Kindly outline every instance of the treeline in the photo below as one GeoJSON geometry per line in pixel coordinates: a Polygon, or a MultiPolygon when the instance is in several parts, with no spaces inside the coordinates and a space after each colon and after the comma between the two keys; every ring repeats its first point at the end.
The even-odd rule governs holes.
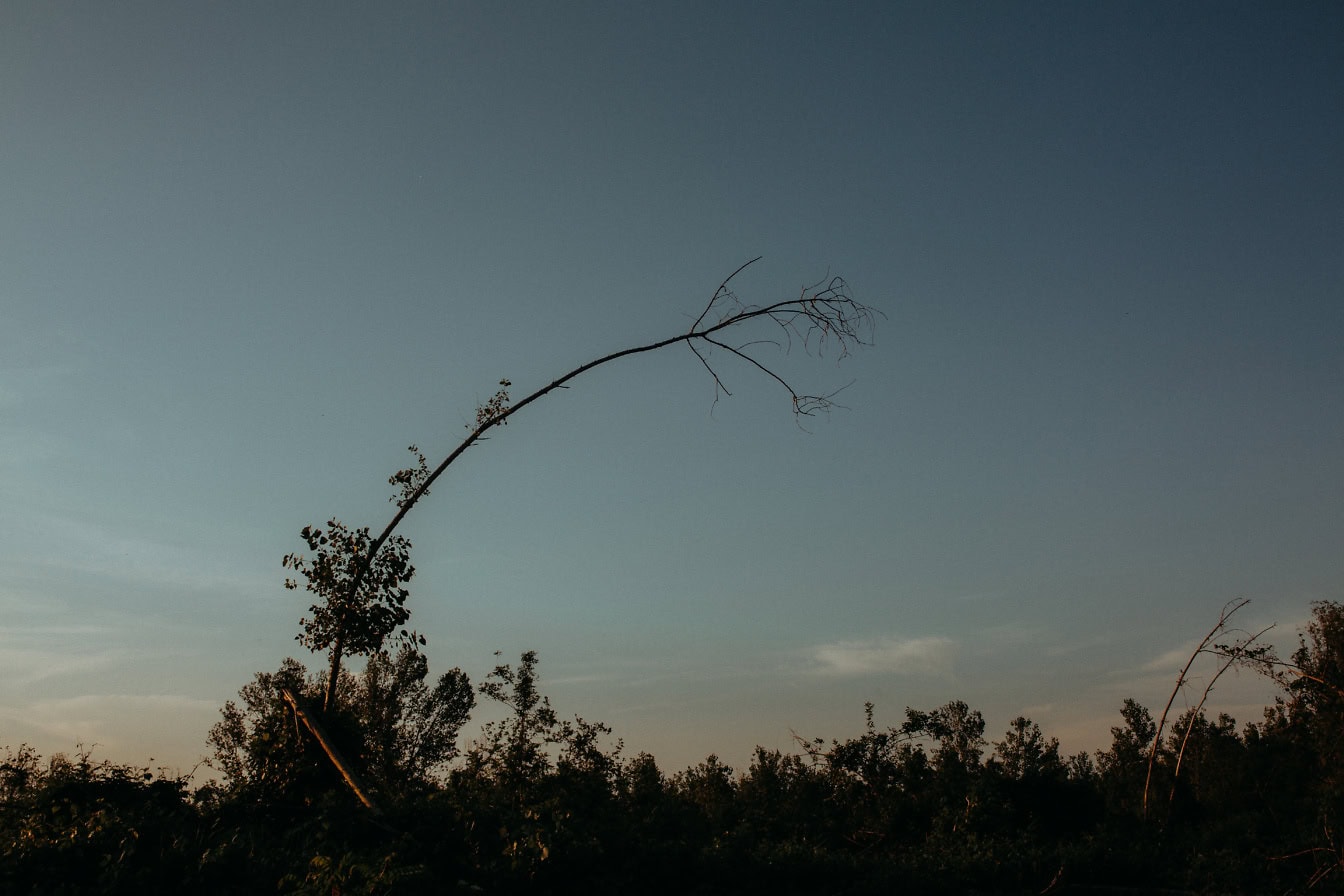
{"type": "Polygon", "coordinates": [[[373,656],[361,674],[342,674],[336,710],[325,715],[325,727],[369,793],[376,810],[363,807],[283,698],[284,689],[320,705],[326,682],[292,659],[244,687],[208,736],[223,783],[191,788],[189,780],[81,756],[41,758],[26,746],[7,751],[0,768],[0,892],[17,894],[156,893],[418,894],[451,892],[848,893],[910,892],[1067,893],[1105,887],[1213,893],[1317,892],[1344,888],[1344,848],[1335,835],[1344,806],[1344,604],[1318,604],[1292,661],[1265,665],[1283,684],[1282,696],[1253,724],[1187,711],[1161,732],[1148,708],[1125,700],[1109,749],[1066,757],[1033,721],[1019,717],[999,739],[987,739],[982,715],[961,702],[906,713],[901,725],[880,727],[869,704],[862,733],[846,740],[800,740],[792,753],[761,749],[738,771],[714,757],[671,774],[647,754],[626,756],[606,725],[558,716],[541,690],[535,653],[498,667],[475,688],[458,669],[430,680],[426,660],[411,646],[373,656]],[[508,714],[463,748],[457,741],[478,697],[505,706],[508,714]]]}

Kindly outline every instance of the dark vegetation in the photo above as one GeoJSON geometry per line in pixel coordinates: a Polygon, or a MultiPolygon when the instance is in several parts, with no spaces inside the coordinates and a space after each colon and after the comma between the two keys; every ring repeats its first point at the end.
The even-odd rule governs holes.
{"type": "Polygon", "coordinates": [[[711,755],[694,767],[670,773],[649,754],[627,756],[607,725],[559,715],[542,691],[535,652],[498,666],[475,687],[459,669],[431,678],[422,636],[406,628],[411,545],[393,531],[449,465],[527,405],[598,365],[676,344],[685,344],[709,372],[717,396],[730,394],[715,359],[737,361],[785,388],[800,419],[833,408],[835,394],[802,394],[759,355],[764,345],[843,355],[869,341],[874,312],[854,301],[839,278],[825,280],[793,299],[761,306],[743,304],[730,288],[727,279],[686,333],[596,358],[512,404],[507,379],[480,409],[466,439],[433,469],[416,447],[416,464],[391,476],[397,513],[379,535],[335,521],[301,530],[310,554],[283,558],[315,599],[297,640],[327,660],[316,673],[291,658],[244,686],[208,735],[218,782],[192,788],[192,778],[59,753],[44,760],[28,747],[7,748],[0,764],[0,894],[195,893],[411,894],[457,892],[733,894],[938,892],[1008,893],[1154,891],[1257,893],[1344,889],[1344,845],[1335,834],[1344,810],[1344,604],[1319,603],[1291,661],[1281,661],[1252,634],[1229,629],[1230,604],[1196,652],[1272,676],[1283,695],[1251,725],[1202,713],[1208,692],[1175,720],[1125,700],[1109,749],[1067,757],[1030,719],[1017,718],[998,741],[987,741],[983,716],[959,700],[928,710],[906,709],[901,723],[883,727],[869,703],[860,734],[841,740],[798,738],[793,752],[759,749],[740,771],[711,755]],[[469,743],[458,737],[480,698],[503,712],[469,743]],[[367,658],[357,675],[343,661],[352,655],[367,658]],[[737,334],[755,324],[769,332],[737,334]]]}
{"type": "Polygon", "coordinates": [[[982,715],[959,701],[927,711],[907,709],[900,724],[884,727],[869,704],[861,733],[843,740],[801,739],[791,753],[758,748],[745,769],[735,770],[714,756],[682,771],[663,770],[649,754],[626,756],[603,724],[561,716],[543,695],[535,653],[497,668],[475,688],[456,669],[431,681],[424,658],[410,645],[374,654],[360,674],[341,672],[338,711],[323,717],[382,812],[362,807],[279,694],[287,686],[316,703],[324,696],[325,678],[290,660],[244,687],[208,736],[224,783],[192,788],[188,779],[78,756],[43,759],[25,746],[0,761],[0,892],[19,894],[196,892],[229,893],[653,892],[671,893],[1085,892],[1102,887],[1213,893],[1337,892],[1344,862],[1335,827],[1344,809],[1344,675],[1344,604],[1319,604],[1291,662],[1266,664],[1283,682],[1282,696],[1251,725],[1188,710],[1169,725],[1147,770],[1158,726],[1148,709],[1126,700],[1108,750],[1066,757],[1033,721],[1019,717],[999,739],[987,743],[982,715]],[[507,712],[460,749],[458,735],[478,696],[507,712]]]}

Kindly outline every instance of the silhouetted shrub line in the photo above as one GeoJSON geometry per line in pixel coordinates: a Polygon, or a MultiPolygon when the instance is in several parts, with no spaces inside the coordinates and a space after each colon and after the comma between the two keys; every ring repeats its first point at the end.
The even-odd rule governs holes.
{"type": "Polygon", "coordinates": [[[929,711],[908,709],[899,725],[881,727],[870,704],[861,734],[844,740],[800,739],[797,753],[759,748],[740,772],[716,757],[668,775],[648,753],[626,756],[606,725],[559,716],[541,690],[536,653],[499,666],[475,689],[457,669],[429,684],[428,667],[414,650],[375,655],[361,675],[343,673],[340,710],[324,722],[386,810],[380,821],[358,805],[323,755],[286,714],[282,687],[320,700],[326,682],[291,659],[243,688],[209,735],[224,782],[191,788],[190,778],[78,756],[41,758],[28,746],[5,750],[0,766],[0,894],[285,893],[364,894],[472,893],[831,894],[923,893],[1230,894],[1340,891],[1344,858],[1333,822],[1344,815],[1344,605],[1316,604],[1282,692],[1260,721],[1245,726],[1191,710],[1176,718],[1155,750],[1156,726],[1148,709],[1127,699],[1107,750],[1069,757],[1028,718],[1015,719],[1001,741],[986,742],[983,717],[958,700],[929,711]],[[476,694],[509,712],[465,746],[455,742],[476,694]],[[1165,797],[1143,807],[1144,787],[1165,797]]]}

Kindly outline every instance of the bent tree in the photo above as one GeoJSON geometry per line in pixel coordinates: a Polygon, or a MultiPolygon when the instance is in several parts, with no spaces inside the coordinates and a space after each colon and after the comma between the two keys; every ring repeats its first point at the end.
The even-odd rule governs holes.
{"type": "MultiPolygon", "coordinates": [[[[687,330],[660,340],[615,351],[580,365],[512,403],[509,380],[501,380],[497,393],[480,407],[466,437],[433,468],[416,446],[411,446],[417,464],[394,474],[388,482],[398,488],[395,515],[375,537],[368,528],[350,529],[333,519],[323,528],[307,526],[300,533],[315,555],[311,562],[298,553],[285,556],[283,563],[306,579],[306,589],[318,597],[301,623],[300,643],[314,652],[328,651],[329,663],[325,708],[333,706],[343,658],[347,655],[372,655],[395,633],[408,645],[423,644],[425,639],[403,627],[408,619],[406,584],[415,572],[409,561],[410,543],[394,531],[440,476],[470,448],[523,409],[590,370],[621,359],[684,344],[704,367],[715,387],[715,402],[731,393],[722,374],[723,362],[740,364],[775,382],[790,397],[793,415],[802,419],[831,411],[839,390],[816,395],[796,388],[764,354],[771,349],[785,354],[797,346],[810,356],[844,358],[859,346],[870,345],[877,311],[854,300],[844,279],[830,276],[801,290],[798,296],[762,305],[747,304],[733,291],[732,281],[759,257],[741,266],[722,282],[687,330]]],[[[298,588],[297,581],[286,579],[286,588],[298,588]]]]}

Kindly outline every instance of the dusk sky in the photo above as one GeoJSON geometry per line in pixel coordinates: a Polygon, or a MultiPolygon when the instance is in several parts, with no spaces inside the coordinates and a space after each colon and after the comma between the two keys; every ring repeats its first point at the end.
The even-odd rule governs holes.
{"type": "MultiPolygon", "coordinates": [[[[489,3],[7,2],[0,6],[0,742],[191,769],[225,700],[290,654],[320,667],[294,640],[310,596],[284,590],[283,555],[304,549],[298,530],[331,518],[380,530],[394,513],[388,479],[416,444],[437,462],[505,376],[520,396],[600,354],[685,331],[726,274],[762,255],[735,283],[743,300],[765,304],[833,274],[881,313],[873,346],[843,360],[764,354],[808,391],[847,387],[841,411],[798,428],[787,395],[755,369],[720,358],[728,399],[684,346],[602,367],[528,408],[450,469],[400,530],[414,543],[410,607],[435,675],[458,665],[478,683],[499,660],[538,650],[543,689],[561,715],[597,720],[674,772],[713,753],[743,769],[754,745],[790,749],[792,735],[848,738],[861,732],[865,700],[883,727],[957,698],[984,712],[990,740],[1025,713],[1071,752],[1106,747],[1126,696],[1160,712],[1186,655],[1232,598],[1252,599],[1241,620],[1290,652],[1315,600],[1344,600],[1344,5],[1333,3],[489,3]]],[[[1247,672],[1219,684],[1211,708],[1254,722],[1275,689],[1247,672]]],[[[1197,701],[1208,665],[1177,707],[1197,701]]]]}

